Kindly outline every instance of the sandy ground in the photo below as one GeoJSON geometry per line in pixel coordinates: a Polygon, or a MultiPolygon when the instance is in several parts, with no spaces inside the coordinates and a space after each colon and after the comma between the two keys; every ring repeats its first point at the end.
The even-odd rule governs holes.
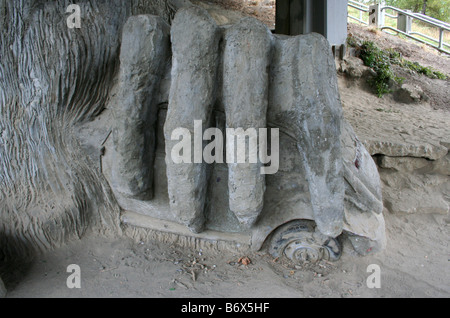
{"type": "MultiPolygon", "coordinates": [[[[37,257],[34,261],[15,268],[3,276],[9,291],[7,297],[175,297],[179,298],[204,297],[220,298],[225,297],[289,298],[320,297],[450,297],[450,217],[446,215],[418,214],[406,215],[393,215],[385,212],[388,241],[387,249],[377,255],[361,257],[353,251],[348,242],[344,242],[344,254],[337,263],[321,262],[317,264],[297,267],[277,261],[263,252],[243,255],[232,252],[191,248],[152,241],[142,242],[123,237],[111,238],[101,238],[91,234],[66,246],[37,257]],[[69,289],[66,284],[68,276],[67,267],[71,264],[79,264],[81,272],[81,289],[69,289]],[[379,265],[381,288],[369,288],[366,281],[372,273],[367,271],[368,265],[379,265]],[[246,255],[252,262],[247,265],[239,264],[237,260],[246,255]]],[[[424,104],[406,105],[397,103],[389,96],[380,99],[368,91],[364,84],[349,81],[340,75],[339,80],[344,111],[346,117],[360,134],[383,134],[387,137],[407,132],[419,138],[448,141],[449,135],[450,114],[448,93],[449,81],[430,82],[426,79],[412,76],[406,80],[421,82],[423,87],[428,83],[430,100],[424,104]]],[[[450,74],[450,60],[425,50],[419,51],[399,42],[411,59],[422,60],[450,74]]],[[[362,35],[367,31],[350,26],[350,31],[362,35]]]]}
{"type": "Polygon", "coordinates": [[[345,252],[341,260],[335,263],[321,262],[315,265],[295,267],[275,261],[266,254],[260,253],[245,255],[252,261],[248,266],[237,263],[242,255],[219,251],[190,249],[154,242],[138,242],[122,238],[112,239],[100,238],[90,235],[81,240],[41,256],[31,263],[16,270],[5,278],[9,288],[8,297],[93,297],[212,298],[264,298],[345,297],[450,297],[449,217],[440,215],[416,215],[400,216],[386,215],[389,245],[385,251],[374,256],[364,257],[356,255],[344,241],[345,252]],[[70,264],[79,264],[81,272],[81,289],[69,289],[66,284],[69,275],[66,271],[70,264]],[[367,280],[372,273],[366,271],[371,263],[380,267],[380,288],[368,289],[367,280]]]}

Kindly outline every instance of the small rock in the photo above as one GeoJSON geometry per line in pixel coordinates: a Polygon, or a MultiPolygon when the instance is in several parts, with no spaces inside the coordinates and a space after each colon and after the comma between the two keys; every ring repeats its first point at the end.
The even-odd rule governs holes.
{"type": "Polygon", "coordinates": [[[369,67],[365,66],[363,62],[360,58],[353,57],[349,57],[345,59],[345,60],[341,65],[341,71],[348,75],[348,77],[352,78],[357,79],[364,77],[364,78],[371,77],[375,76],[377,74],[369,67]]]}
{"type": "Polygon", "coordinates": [[[394,96],[397,101],[400,102],[408,104],[417,103],[418,103],[423,100],[426,100],[427,98],[423,91],[419,86],[410,84],[403,84],[396,92],[394,96]]]}

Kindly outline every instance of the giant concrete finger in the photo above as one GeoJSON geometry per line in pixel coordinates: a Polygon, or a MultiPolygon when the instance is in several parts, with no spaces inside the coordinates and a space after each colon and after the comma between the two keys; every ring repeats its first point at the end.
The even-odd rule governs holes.
{"type": "Polygon", "coordinates": [[[155,153],[155,126],[158,108],[154,97],[157,92],[162,74],[164,64],[170,51],[169,32],[169,27],[161,18],[148,15],[132,16],[124,26],[120,59],[120,70],[117,94],[111,104],[115,120],[113,131],[114,146],[116,155],[112,165],[111,178],[111,185],[116,191],[133,198],[145,200],[151,199],[153,195],[153,165],[155,153]]]}
{"type": "Polygon", "coordinates": [[[207,186],[207,176],[206,165],[202,159],[202,140],[194,145],[194,121],[201,121],[201,126],[195,131],[196,137],[202,139],[204,129],[208,127],[216,97],[217,72],[219,63],[219,49],[220,35],[219,28],[205,10],[198,7],[190,7],[179,11],[175,17],[172,27],[172,44],[173,56],[172,79],[167,117],[164,129],[166,144],[166,156],[169,200],[171,209],[181,223],[186,225],[194,232],[200,232],[204,224],[204,209],[207,186]],[[179,141],[175,139],[180,136],[171,136],[179,128],[185,129],[192,137],[187,146],[197,154],[178,164],[172,155],[172,151],[179,141]]]}
{"type": "Polygon", "coordinates": [[[263,208],[265,188],[265,178],[261,171],[262,163],[258,155],[257,146],[251,146],[252,142],[258,143],[259,128],[267,128],[266,118],[268,103],[269,70],[272,41],[272,35],[265,25],[253,18],[245,18],[225,32],[225,40],[223,74],[223,101],[226,115],[227,135],[226,145],[227,149],[227,160],[229,171],[229,199],[230,209],[244,226],[250,227],[254,224],[263,208]],[[247,138],[246,133],[250,135],[249,141],[245,143],[245,149],[239,149],[239,137],[247,138]],[[237,158],[245,151],[245,163],[237,158]],[[235,129],[235,135],[228,133],[231,129],[235,129]]]}
{"type": "Polygon", "coordinates": [[[335,237],[341,233],[343,227],[344,197],[344,186],[340,136],[341,132],[342,111],[339,96],[335,66],[330,47],[325,38],[317,34],[312,34],[294,37],[280,37],[276,39],[271,71],[271,85],[268,121],[296,138],[298,150],[303,159],[315,220],[319,229],[323,234],[335,237]]]}

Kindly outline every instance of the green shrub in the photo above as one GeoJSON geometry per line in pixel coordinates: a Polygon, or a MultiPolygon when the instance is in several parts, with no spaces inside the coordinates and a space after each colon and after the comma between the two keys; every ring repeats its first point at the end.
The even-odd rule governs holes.
{"type": "Polygon", "coordinates": [[[363,61],[365,65],[371,68],[376,72],[376,76],[372,79],[369,80],[369,82],[375,89],[377,94],[380,98],[384,95],[391,92],[391,80],[397,83],[401,83],[402,79],[395,75],[392,69],[391,56],[391,52],[382,50],[375,45],[374,42],[368,41],[362,42],[360,56],[363,61]]]}
{"type": "Polygon", "coordinates": [[[420,74],[423,74],[428,77],[434,79],[440,79],[444,80],[448,78],[447,77],[446,75],[438,71],[434,70],[430,67],[425,67],[416,62],[413,62],[402,59],[400,64],[403,68],[404,67],[408,68],[420,74]]]}
{"type": "Polygon", "coordinates": [[[376,76],[368,81],[370,85],[374,87],[375,91],[379,97],[391,92],[390,88],[393,82],[401,84],[404,79],[399,77],[393,72],[392,67],[394,64],[413,71],[419,74],[423,74],[429,78],[446,80],[448,77],[444,74],[429,67],[425,67],[416,62],[412,62],[404,59],[401,54],[393,49],[383,50],[378,47],[373,41],[365,41],[360,44],[358,42],[355,38],[349,37],[347,42],[350,46],[357,47],[360,52],[360,57],[363,61],[365,65],[371,68],[376,72],[376,76]]]}

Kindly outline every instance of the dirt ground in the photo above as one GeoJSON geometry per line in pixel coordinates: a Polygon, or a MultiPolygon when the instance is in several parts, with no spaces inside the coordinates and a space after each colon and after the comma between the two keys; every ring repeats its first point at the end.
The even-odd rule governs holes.
{"type": "Polygon", "coordinates": [[[298,267],[282,263],[263,253],[244,255],[221,251],[194,249],[154,242],[138,242],[125,238],[109,239],[90,235],[78,241],[39,257],[33,262],[17,269],[4,278],[9,288],[8,297],[63,297],[104,298],[108,297],[195,298],[295,298],[359,297],[366,298],[391,297],[450,297],[449,218],[442,215],[420,215],[386,215],[388,246],[385,251],[373,256],[362,257],[355,254],[348,243],[344,242],[345,253],[337,263],[331,263],[323,261],[318,264],[298,267]],[[67,267],[72,264],[79,264],[81,272],[81,289],[69,289],[66,284],[68,278],[67,267]],[[372,273],[366,270],[371,263],[380,267],[380,288],[368,289],[367,280],[372,273]],[[248,266],[238,262],[242,256],[247,256],[251,262],[248,266]]]}
{"type": "MultiPolygon", "coordinates": [[[[386,250],[376,255],[361,257],[354,252],[348,242],[344,242],[344,254],[338,262],[332,263],[323,261],[316,265],[293,266],[274,259],[264,253],[241,254],[228,251],[192,248],[152,241],[137,241],[124,237],[110,238],[98,237],[92,233],[77,241],[38,257],[34,261],[16,268],[3,276],[8,289],[8,297],[14,298],[31,297],[92,297],[223,298],[243,298],[365,297],[450,297],[450,215],[424,214],[396,215],[385,213],[388,244],[386,250]],[[81,289],[69,289],[66,284],[68,276],[67,267],[71,264],[79,265],[81,272],[81,289]],[[368,265],[379,265],[381,288],[369,288],[366,281],[373,272],[368,272],[368,265]],[[246,256],[251,262],[246,265],[239,263],[239,258],[246,256]]],[[[343,75],[338,75],[345,117],[352,123],[357,134],[368,135],[377,133],[388,136],[406,131],[425,140],[430,139],[447,142],[450,135],[450,114],[449,81],[431,80],[411,73],[405,80],[420,84],[430,99],[426,103],[411,105],[399,104],[390,95],[380,99],[366,89],[365,85],[347,80],[343,75]]],[[[435,68],[450,75],[450,59],[410,43],[391,37],[369,31],[355,25],[349,25],[349,32],[360,36],[377,37],[383,45],[402,47],[404,56],[435,68]]],[[[239,5],[238,0],[222,1],[212,1],[233,7],[239,5]]],[[[271,12],[263,12],[264,17],[270,17],[271,12]]],[[[255,9],[251,4],[246,10],[255,9]]]]}

